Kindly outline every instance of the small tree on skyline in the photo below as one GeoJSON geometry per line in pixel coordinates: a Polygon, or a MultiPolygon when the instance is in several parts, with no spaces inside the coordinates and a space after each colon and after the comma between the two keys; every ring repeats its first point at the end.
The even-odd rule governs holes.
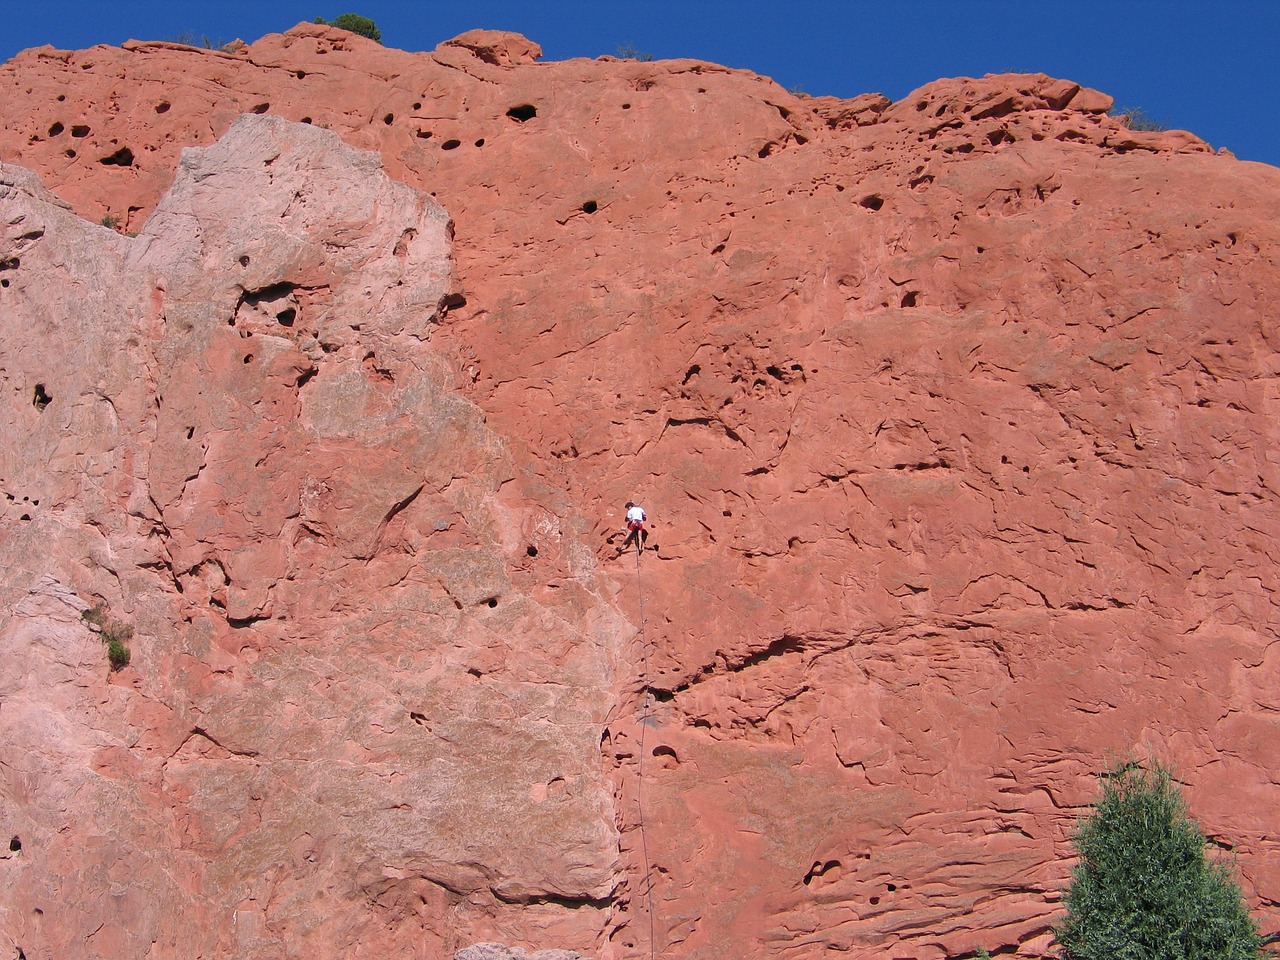
{"type": "Polygon", "coordinates": [[[325,24],[349,31],[368,38],[380,43],[382,39],[380,31],[372,19],[353,13],[344,13],[330,21],[318,16],[314,22],[320,24],[325,24]]]}

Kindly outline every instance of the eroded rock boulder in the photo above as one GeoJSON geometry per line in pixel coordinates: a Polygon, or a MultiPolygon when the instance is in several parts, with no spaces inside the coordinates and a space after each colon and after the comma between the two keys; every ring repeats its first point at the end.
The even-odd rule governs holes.
{"type": "Polygon", "coordinates": [[[456,47],[468,50],[485,62],[501,66],[507,66],[533,62],[542,56],[542,48],[518,33],[492,30],[471,30],[441,44],[442,48],[456,47]]]}

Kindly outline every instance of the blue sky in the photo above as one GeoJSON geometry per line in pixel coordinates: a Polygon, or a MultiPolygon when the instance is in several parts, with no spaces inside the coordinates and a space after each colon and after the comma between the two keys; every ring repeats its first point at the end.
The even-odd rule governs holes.
{"type": "Polygon", "coordinates": [[[251,41],[303,21],[353,11],[375,19],[388,46],[425,51],[443,40],[475,27],[516,30],[543,45],[545,60],[616,53],[622,43],[660,58],[691,57],[751,69],[809,93],[848,97],[878,91],[896,100],[934,78],[1008,71],[1044,72],[1103,90],[1116,98],[1117,107],[1137,107],[1166,126],[1190,130],[1217,147],[1225,146],[1241,158],[1280,165],[1280,123],[1274,114],[1280,89],[1280,0],[770,0],[646,0],[451,0],[213,0],[198,3],[187,0],[42,0],[0,0],[6,13],[0,40],[0,60],[23,48],[45,44],[74,49],[129,39],[172,39],[182,34],[251,41]]]}

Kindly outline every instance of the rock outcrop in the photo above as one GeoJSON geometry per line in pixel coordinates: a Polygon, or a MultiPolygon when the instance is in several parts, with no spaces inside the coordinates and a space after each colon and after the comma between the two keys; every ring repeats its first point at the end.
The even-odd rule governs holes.
{"type": "MultiPolygon", "coordinates": [[[[4,814],[23,850],[10,869],[7,926],[16,942],[61,955],[136,956],[152,949],[208,955],[344,955],[364,944],[421,949],[420,914],[451,918],[436,930],[443,949],[512,930],[527,901],[603,901],[613,890],[617,853],[610,784],[598,762],[599,731],[614,700],[608,638],[630,631],[583,571],[570,571],[575,539],[554,528],[554,505],[528,487],[480,409],[452,390],[447,365],[429,346],[430,328],[450,293],[449,218],[431,199],[385,177],[377,159],[316,128],[251,114],[238,120],[215,147],[184,151],[175,182],[137,238],[127,239],[56,206],[29,175],[4,166],[7,255],[5,372],[10,385],[37,383],[46,402],[10,395],[5,480],[4,597],[18,600],[5,630],[4,735],[8,778],[4,814]],[[108,679],[101,647],[80,612],[99,599],[133,628],[133,666],[108,679]],[[568,584],[529,579],[522,526],[541,521],[551,535],[539,571],[560,568],[568,584]],[[473,908],[482,910],[484,927],[469,934],[473,908]]],[[[574,937],[594,935],[564,912],[574,937]]]]}
{"type": "Polygon", "coordinates": [[[1127,131],[1102,93],[1039,75],[938,81],[899,101],[797,97],[750,73],[692,61],[543,63],[525,38],[478,30],[421,55],[391,50],[326,26],[303,25],[229,54],[148,42],[76,52],[29,50],[0,69],[0,338],[3,360],[0,551],[0,820],[14,836],[0,874],[2,927],[27,956],[302,955],[563,949],[599,957],[962,956],[981,948],[1043,957],[1070,865],[1069,835],[1108,756],[1149,749],[1175,765],[1209,834],[1237,855],[1245,890],[1266,929],[1280,927],[1274,832],[1277,784],[1276,489],[1280,170],[1219,156],[1189,133],[1127,131]],[[133,664],[114,674],[80,611],[98,601],[135,628],[133,664]],[[626,498],[642,500],[655,522],[647,558],[615,560],[609,539],[626,498]]]}

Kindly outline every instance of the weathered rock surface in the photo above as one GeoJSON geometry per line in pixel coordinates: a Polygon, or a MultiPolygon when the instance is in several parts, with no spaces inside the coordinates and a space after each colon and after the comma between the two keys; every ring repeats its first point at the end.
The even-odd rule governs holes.
{"type": "Polygon", "coordinates": [[[539,950],[529,953],[518,947],[510,947],[499,944],[483,943],[464,948],[454,953],[454,960],[582,960],[582,956],[574,951],[554,950],[539,950]]]}
{"type": "MultiPolygon", "coordinates": [[[[56,207],[25,173],[4,166],[6,236],[5,349],[7,444],[0,465],[7,495],[3,549],[6,659],[4,820],[21,839],[21,858],[6,866],[6,930],[31,955],[140,956],[152,949],[197,955],[341,955],[367,944],[418,950],[434,938],[442,949],[516,931],[528,900],[600,900],[612,893],[617,853],[610,784],[598,762],[599,731],[614,700],[608,639],[631,631],[572,566],[573,539],[550,522],[542,571],[560,570],[566,584],[523,576],[521,527],[553,516],[545,497],[523,495],[510,458],[478,408],[449,388],[447,367],[426,341],[451,284],[447,215],[428,198],[385,177],[376,156],[347,148],[331,133],[273,117],[245,116],[213,148],[184,151],[175,182],[139,236],[129,240],[56,207]],[[79,616],[98,597],[134,628],[134,666],[108,679],[100,642],[79,616]],[[450,917],[426,936],[419,916],[450,917]],[[51,399],[33,405],[31,383],[51,399]]],[[[565,910],[557,922],[588,942],[597,930],[565,910]]]]}
{"type": "Polygon", "coordinates": [[[1066,840],[1108,755],[1149,748],[1177,766],[1196,815],[1236,856],[1264,929],[1279,928],[1276,538],[1280,170],[1215,155],[1191,134],[1126,131],[1101,93],[1038,75],[938,81],[900,101],[794,97],[764,78],[695,61],[539,63],[525,38],[476,31],[423,55],[390,50],[329,28],[304,25],[231,54],[145,43],[77,52],[30,50],[0,69],[0,159],[28,167],[88,221],[117,215],[133,240],[78,220],[22,171],[4,167],[3,313],[5,511],[0,532],[5,654],[1,815],[22,845],[0,868],[5,928],[28,955],[144,956],[153,942],[196,954],[341,956],[378,948],[432,955],[488,942],[616,956],[663,956],[942,957],[985,949],[1044,956],[1071,854],[1066,840]],[[77,611],[99,597],[137,626],[134,664],[113,677],[77,611]],[[656,523],[642,578],[605,541],[626,498],[642,499],[656,523]],[[246,112],[304,121],[379,155],[387,176],[328,134],[246,112]]]}

